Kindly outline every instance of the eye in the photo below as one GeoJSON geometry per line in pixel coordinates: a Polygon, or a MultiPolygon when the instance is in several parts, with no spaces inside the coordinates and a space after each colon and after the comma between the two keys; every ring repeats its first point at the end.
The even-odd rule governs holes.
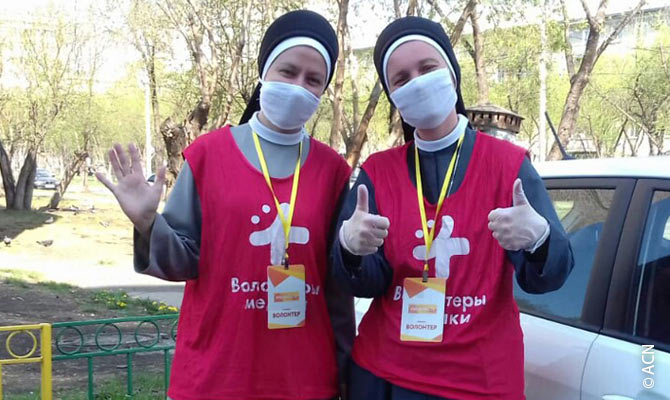
{"type": "Polygon", "coordinates": [[[394,84],[396,87],[400,87],[407,83],[407,79],[405,77],[394,82],[394,84]]]}
{"type": "Polygon", "coordinates": [[[427,64],[422,67],[421,70],[422,73],[426,73],[434,71],[437,67],[435,64],[427,64]]]}
{"type": "Polygon", "coordinates": [[[309,78],[308,81],[309,84],[316,87],[321,86],[322,84],[321,80],[317,78],[309,78]]]}
{"type": "Polygon", "coordinates": [[[282,76],[286,77],[290,77],[294,76],[294,72],[292,70],[286,69],[283,69],[279,70],[279,72],[282,76]]]}

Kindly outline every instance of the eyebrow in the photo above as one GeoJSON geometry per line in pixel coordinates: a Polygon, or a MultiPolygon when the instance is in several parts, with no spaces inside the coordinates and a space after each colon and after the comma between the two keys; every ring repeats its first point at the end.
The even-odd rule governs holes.
{"type": "Polygon", "coordinates": [[[297,65],[288,61],[284,61],[279,64],[278,63],[278,68],[284,68],[293,69],[293,70],[298,68],[297,65]]]}
{"type": "Polygon", "coordinates": [[[429,57],[425,58],[420,61],[420,65],[424,65],[430,62],[433,62],[439,64],[439,60],[432,57],[429,57]]]}

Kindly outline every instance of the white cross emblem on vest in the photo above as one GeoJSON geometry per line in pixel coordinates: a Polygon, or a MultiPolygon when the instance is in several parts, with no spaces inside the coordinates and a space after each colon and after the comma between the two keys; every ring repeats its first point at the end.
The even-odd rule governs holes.
{"type": "MultiPolygon", "coordinates": [[[[448,278],[450,270],[450,261],[451,257],[456,256],[468,255],[470,251],[469,241],[465,238],[451,238],[454,226],[454,221],[452,217],[446,215],[442,217],[442,225],[440,230],[433,242],[430,253],[428,257],[429,260],[435,258],[436,276],[442,278],[448,278]]],[[[421,245],[413,248],[413,254],[414,258],[421,261],[425,261],[426,245],[421,245]]],[[[423,238],[423,231],[420,229],[416,231],[416,238],[423,238]]],[[[428,224],[429,230],[434,224],[435,220],[429,220],[428,224]]]]}
{"type": "MultiPolygon", "coordinates": [[[[249,237],[250,244],[254,246],[265,246],[270,244],[270,263],[273,265],[281,265],[284,256],[285,238],[282,222],[281,223],[278,213],[270,226],[264,229],[252,232],[249,237]]],[[[289,239],[289,243],[302,244],[308,244],[310,237],[310,231],[305,227],[292,226],[290,229],[289,239]]],[[[261,221],[261,216],[257,215],[253,215],[251,219],[252,224],[256,225],[260,225],[261,221]]],[[[281,203],[280,206],[286,216],[290,208],[288,203],[281,203]]],[[[263,214],[269,214],[271,207],[265,203],[262,208],[263,214]]]]}

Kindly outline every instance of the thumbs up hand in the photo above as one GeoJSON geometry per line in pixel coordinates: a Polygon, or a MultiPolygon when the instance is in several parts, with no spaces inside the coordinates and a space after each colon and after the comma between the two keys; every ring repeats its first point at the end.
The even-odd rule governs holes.
{"type": "Polygon", "coordinates": [[[370,214],[368,206],[368,191],[366,185],[359,185],[357,191],[357,201],[356,210],[348,220],[344,221],[339,232],[339,238],[342,245],[347,251],[354,255],[363,256],[375,253],[379,247],[383,245],[385,239],[388,235],[388,229],[390,225],[388,218],[376,215],[370,214]]]}
{"type": "Polygon", "coordinates": [[[535,211],[528,201],[524,192],[521,180],[515,179],[513,191],[513,206],[508,208],[499,208],[490,212],[488,216],[489,222],[488,227],[492,232],[493,237],[497,240],[504,249],[512,251],[525,250],[532,253],[544,243],[549,235],[550,230],[547,220],[535,211]]]}

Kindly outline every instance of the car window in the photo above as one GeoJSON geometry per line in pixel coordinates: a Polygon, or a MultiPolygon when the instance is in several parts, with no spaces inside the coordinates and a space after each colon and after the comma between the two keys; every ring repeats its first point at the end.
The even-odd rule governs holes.
{"type": "Polygon", "coordinates": [[[581,319],[585,296],[597,247],[602,233],[603,226],[613,201],[614,189],[549,189],[548,191],[560,220],[568,235],[574,256],[574,268],[563,286],[557,291],[538,295],[525,293],[515,281],[514,288],[517,303],[522,311],[552,319],[559,319],[568,323],[578,323],[581,319]]]}
{"type": "Polygon", "coordinates": [[[667,231],[670,226],[670,191],[655,191],[645,225],[645,229],[639,251],[638,262],[639,282],[635,307],[634,334],[641,337],[655,340],[663,343],[670,344],[670,285],[670,236],[667,231]]]}

